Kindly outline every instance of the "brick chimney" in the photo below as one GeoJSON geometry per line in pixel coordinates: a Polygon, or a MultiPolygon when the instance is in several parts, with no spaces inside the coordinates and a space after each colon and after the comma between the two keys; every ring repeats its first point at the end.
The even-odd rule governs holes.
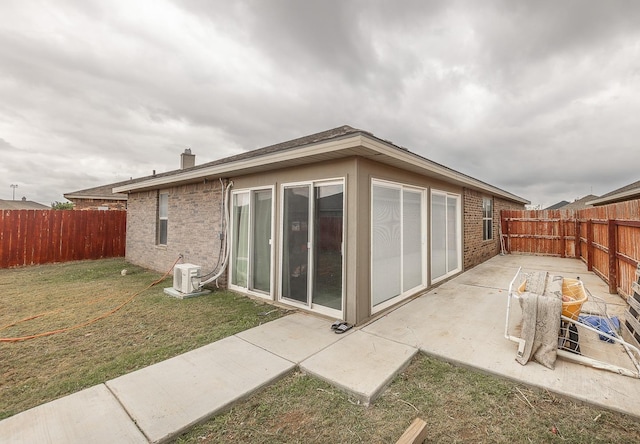
{"type": "Polygon", "coordinates": [[[184,169],[194,167],[195,165],[195,154],[192,154],[190,148],[188,148],[181,154],[180,165],[180,169],[184,169]]]}

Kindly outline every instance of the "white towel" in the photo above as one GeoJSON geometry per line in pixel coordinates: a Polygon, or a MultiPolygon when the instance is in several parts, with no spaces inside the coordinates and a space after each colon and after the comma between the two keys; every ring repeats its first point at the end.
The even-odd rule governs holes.
{"type": "Polygon", "coordinates": [[[531,358],[550,369],[554,369],[557,354],[558,334],[560,326],[562,309],[562,301],[555,296],[547,297],[536,293],[524,292],[521,296],[520,304],[522,308],[523,315],[522,338],[525,342],[525,347],[522,355],[517,355],[516,360],[524,366],[531,358]]]}

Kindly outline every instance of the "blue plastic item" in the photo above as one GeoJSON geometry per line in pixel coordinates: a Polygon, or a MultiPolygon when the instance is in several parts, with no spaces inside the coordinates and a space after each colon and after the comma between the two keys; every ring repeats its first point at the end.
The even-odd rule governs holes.
{"type": "MultiPolygon", "coordinates": [[[[579,315],[579,322],[585,324],[589,325],[602,332],[610,336],[618,337],[618,331],[620,327],[620,323],[618,317],[612,317],[608,319],[611,322],[607,322],[607,319],[599,316],[587,315],[579,315]],[[611,323],[614,328],[616,330],[611,330],[611,323]]],[[[599,335],[599,339],[613,344],[613,340],[603,335],[599,335]]]]}

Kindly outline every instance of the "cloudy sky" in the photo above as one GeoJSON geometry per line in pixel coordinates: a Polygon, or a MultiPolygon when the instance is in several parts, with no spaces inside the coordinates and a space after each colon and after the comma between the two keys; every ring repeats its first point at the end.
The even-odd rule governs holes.
{"type": "Polygon", "coordinates": [[[191,147],[197,164],[346,124],[371,132],[430,159],[514,193],[544,207],[590,194],[600,195],[640,179],[638,158],[640,131],[640,1],[423,1],[324,0],[320,1],[267,0],[244,1],[176,0],[1,0],[0,5],[0,178],[0,199],[12,199],[12,184],[17,184],[16,196],[47,204],[64,200],[63,193],[179,168],[179,153],[191,147]]]}

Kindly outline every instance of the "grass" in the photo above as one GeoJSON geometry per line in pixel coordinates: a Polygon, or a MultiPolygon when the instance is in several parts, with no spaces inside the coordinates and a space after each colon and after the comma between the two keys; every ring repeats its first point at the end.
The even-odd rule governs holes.
{"type": "MultiPolygon", "coordinates": [[[[0,420],[32,407],[105,381],[223,338],[281,316],[284,311],[227,291],[217,291],[207,296],[182,300],[171,298],[163,293],[163,288],[172,285],[169,279],[143,292],[115,313],[90,325],[67,332],[25,341],[0,344],[0,420]]],[[[0,338],[22,337],[69,327],[95,318],[117,307],[161,277],[161,275],[126,263],[123,259],[109,259],[0,270],[0,338]],[[11,323],[37,315],[43,316],[8,327],[11,323]],[[129,272],[124,276],[120,275],[123,268],[129,272]]]]}
{"type": "Polygon", "coordinates": [[[486,442],[491,443],[625,443],[640,442],[640,423],[626,416],[575,403],[547,392],[496,378],[486,374],[459,367],[419,354],[411,364],[369,408],[358,405],[346,395],[326,383],[297,372],[272,385],[245,402],[195,428],[178,439],[180,444],[200,443],[307,443],[311,442],[394,443],[417,416],[428,423],[428,443],[486,442]]]}
{"type": "MultiPolygon", "coordinates": [[[[330,385],[298,372],[294,372],[229,410],[196,427],[176,440],[181,444],[238,442],[259,443],[357,442],[376,443],[395,442],[415,417],[422,417],[428,424],[428,442],[446,442],[537,443],[541,442],[594,443],[621,443],[640,442],[640,423],[627,416],[576,403],[546,392],[419,355],[371,407],[364,407],[330,385]]],[[[23,342],[0,343],[0,418],[7,417],[39,404],[99,383],[227,336],[283,315],[285,311],[223,290],[201,298],[178,300],[164,296],[162,289],[170,284],[168,280],[140,295],[116,313],[91,325],[64,333],[23,342]]],[[[0,337],[28,335],[72,325],[118,306],[160,276],[117,259],[32,267],[0,271],[0,337]],[[2,330],[6,324],[41,313],[49,314],[2,330]],[[129,271],[125,277],[119,273],[124,267],[129,271]]]]}

